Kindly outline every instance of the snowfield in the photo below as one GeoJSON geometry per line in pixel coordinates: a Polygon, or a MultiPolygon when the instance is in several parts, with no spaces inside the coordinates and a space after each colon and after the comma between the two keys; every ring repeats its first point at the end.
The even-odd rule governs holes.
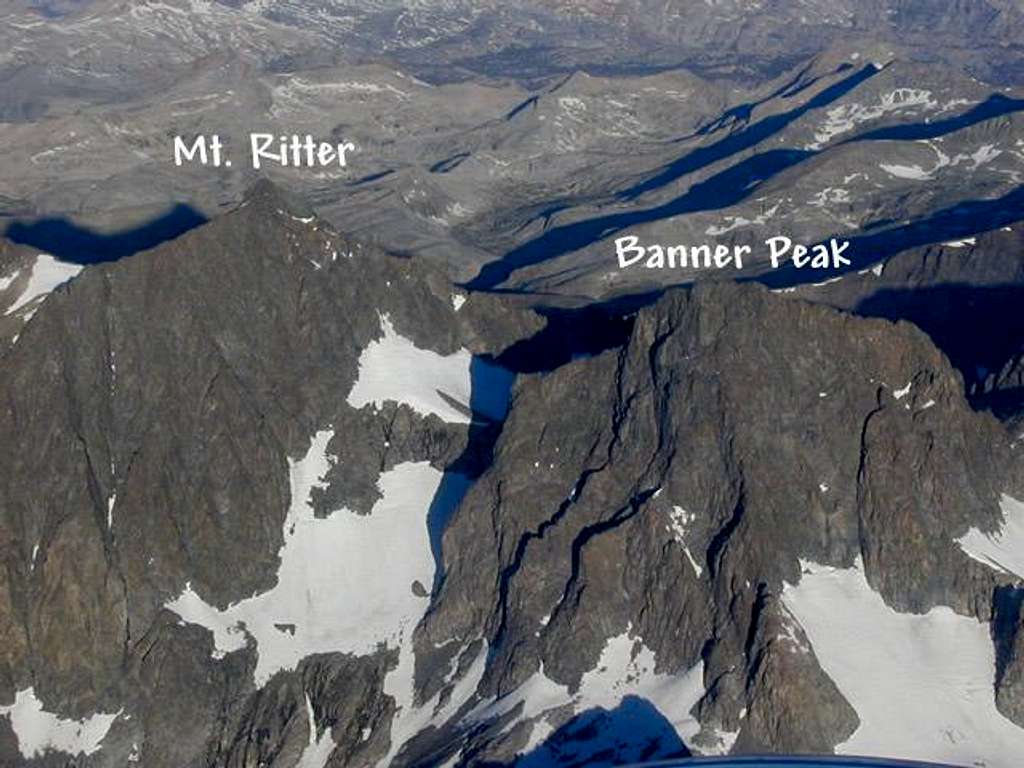
{"type": "Polygon", "coordinates": [[[336,747],[330,729],[326,729],[318,737],[313,706],[308,693],[305,698],[307,718],[307,725],[309,733],[307,746],[303,751],[295,768],[324,768],[331,753],[336,747]]]}
{"type": "Polygon", "coordinates": [[[803,574],[798,585],[786,584],[782,601],[803,628],[822,667],[856,711],[861,723],[849,740],[835,747],[837,753],[930,761],[988,768],[1019,768],[1024,750],[1024,732],[996,710],[993,687],[995,656],[988,625],[940,606],[923,615],[897,613],[869,587],[859,560],[852,569],[840,569],[802,561],[803,574]]]}

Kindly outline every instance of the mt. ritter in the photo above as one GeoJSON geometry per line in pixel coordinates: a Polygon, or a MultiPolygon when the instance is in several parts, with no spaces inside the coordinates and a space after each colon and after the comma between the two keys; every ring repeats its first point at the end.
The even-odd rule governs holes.
{"type": "Polygon", "coordinates": [[[617,766],[664,759],[757,754],[865,755],[986,768],[1019,768],[1024,750],[1024,147],[1020,2],[787,1],[702,3],[266,0],[10,0],[0,12],[0,721],[0,768],[363,768],[617,766]],[[640,243],[754,245],[779,235],[800,243],[849,242],[845,270],[773,269],[759,246],[742,270],[618,268],[614,241],[627,235],[640,243]],[[243,150],[252,131],[355,145],[344,167],[246,169],[243,150]],[[237,159],[230,168],[173,161],[173,140],[218,135],[237,159]]]}

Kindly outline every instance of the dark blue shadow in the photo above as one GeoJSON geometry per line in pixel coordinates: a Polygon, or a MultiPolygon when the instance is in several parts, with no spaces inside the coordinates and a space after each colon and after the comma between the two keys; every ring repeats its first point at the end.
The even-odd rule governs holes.
{"type": "Polygon", "coordinates": [[[373,182],[386,177],[395,173],[394,169],[389,169],[382,171],[364,176],[349,183],[348,186],[354,187],[373,182]]]}
{"type": "Polygon", "coordinates": [[[435,562],[434,587],[438,587],[444,578],[444,567],[442,543],[444,531],[475,479],[461,472],[449,469],[444,474],[440,484],[428,510],[427,523],[432,554],[435,562]]]}
{"type": "Polygon", "coordinates": [[[751,195],[761,183],[816,153],[807,150],[778,149],[751,156],[700,183],[694,185],[684,194],[660,206],[605,215],[556,227],[510,251],[501,259],[487,263],[467,285],[470,290],[489,290],[498,286],[519,269],[564,255],[632,227],[686,213],[715,210],[731,206],[751,195]]]}
{"type": "Polygon", "coordinates": [[[596,708],[580,713],[550,736],[543,744],[516,761],[515,768],[606,768],[645,761],[687,757],[691,754],[667,719],[648,700],[635,696],[626,696],[614,710],[596,708]]]}
{"type": "Polygon", "coordinates": [[[441,174],[447,173],[456,168],[466,159],[470,157],[469,151],[463,151],[435,163],[429,167],[429,172],[441,174]]]}
{"type": "Polygon", "coordinates": [[[4,234],[11,241],[40,250],[67,262],[84,265],[113,261],[152,248],[161,243],[172,239],[207,222],[207,218],[192,207],[184,204],[177,204],[160,216],[138,227],[111,234],[103,234],[75,224],[64,218],[47,218],[29,222],[15,221],[8,225],[4,234]]]}
{"type": "Polygon", "coordinates": [[[747,768],[753,767],[768,768],[958,768],[947,764],[926,763],[896,759],[851,756],[809,755],[783,756],[779,755],[745,755],[747,756],[695,758],[680,761],[672,760],[655,762],[632,766],[634,768],[747,768]]]}
{"type": "Polygon", "coordinates": [[[475,356],[471,363],[471,398],[470,405],[473,417],[470,427],[466,449],[451,465],[447,467],[427,513],[428,534],[435,563],[434,589],[440,585],[444,577],[442,543],[444,531],[474,481],[491,463],[493,450],[508,410],[515,373],[489,358],[475,356]]]}
{"type": "Polygon", "coordinates": [[[978,388],[988,374],[1000,370],[1009,359],[1021,350],[1021,341],[1024,337],[1024,285],[974,285],[959,283],[945,284],[903,289],[893,288],[881,289],[859,302],[854,309],[857,314],[912,322],[928,334],[937,347],[942,350],[963,377],[970,398],[976,407],[993,409],[999,416],[1006,407],[1016,411],[1018,404],[1006,391],[992,401],[978,388]]]}
{"type": "Polygon", "coordinates": [[[635,302],[608,301],[574,309],[537,307],[536,311],[546,319],[545,327],[531,337],[518,341],[500,354],[497,361],[505,368],[520,373],[544,373],[552,371],[574,359],[593,356],[626,343],[632,330],[633,322],[631,311],[635,311],[635,302]]]}
{"type": "Polygon", "coordinates": [[[471,382],[471,394],[470,409],[475,416],[482,416],[493,422],[503,421],[508,411],[510,394],[515,377],[515,373],[490,357],[474,356],[470,366],[471,382]]]}

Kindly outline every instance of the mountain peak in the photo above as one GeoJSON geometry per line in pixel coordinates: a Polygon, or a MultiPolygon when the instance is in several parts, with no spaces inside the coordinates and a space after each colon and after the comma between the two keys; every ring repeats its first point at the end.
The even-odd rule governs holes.
{"type": "Polygon", "coordinates": [[[242,206],[251,206],[270,213],[279,212],[302,218],[307,218],[315,213],[310,205],[298,196],[286,191],[266,177],[261,177],[248,189],[244,196],[242,206]]]}

